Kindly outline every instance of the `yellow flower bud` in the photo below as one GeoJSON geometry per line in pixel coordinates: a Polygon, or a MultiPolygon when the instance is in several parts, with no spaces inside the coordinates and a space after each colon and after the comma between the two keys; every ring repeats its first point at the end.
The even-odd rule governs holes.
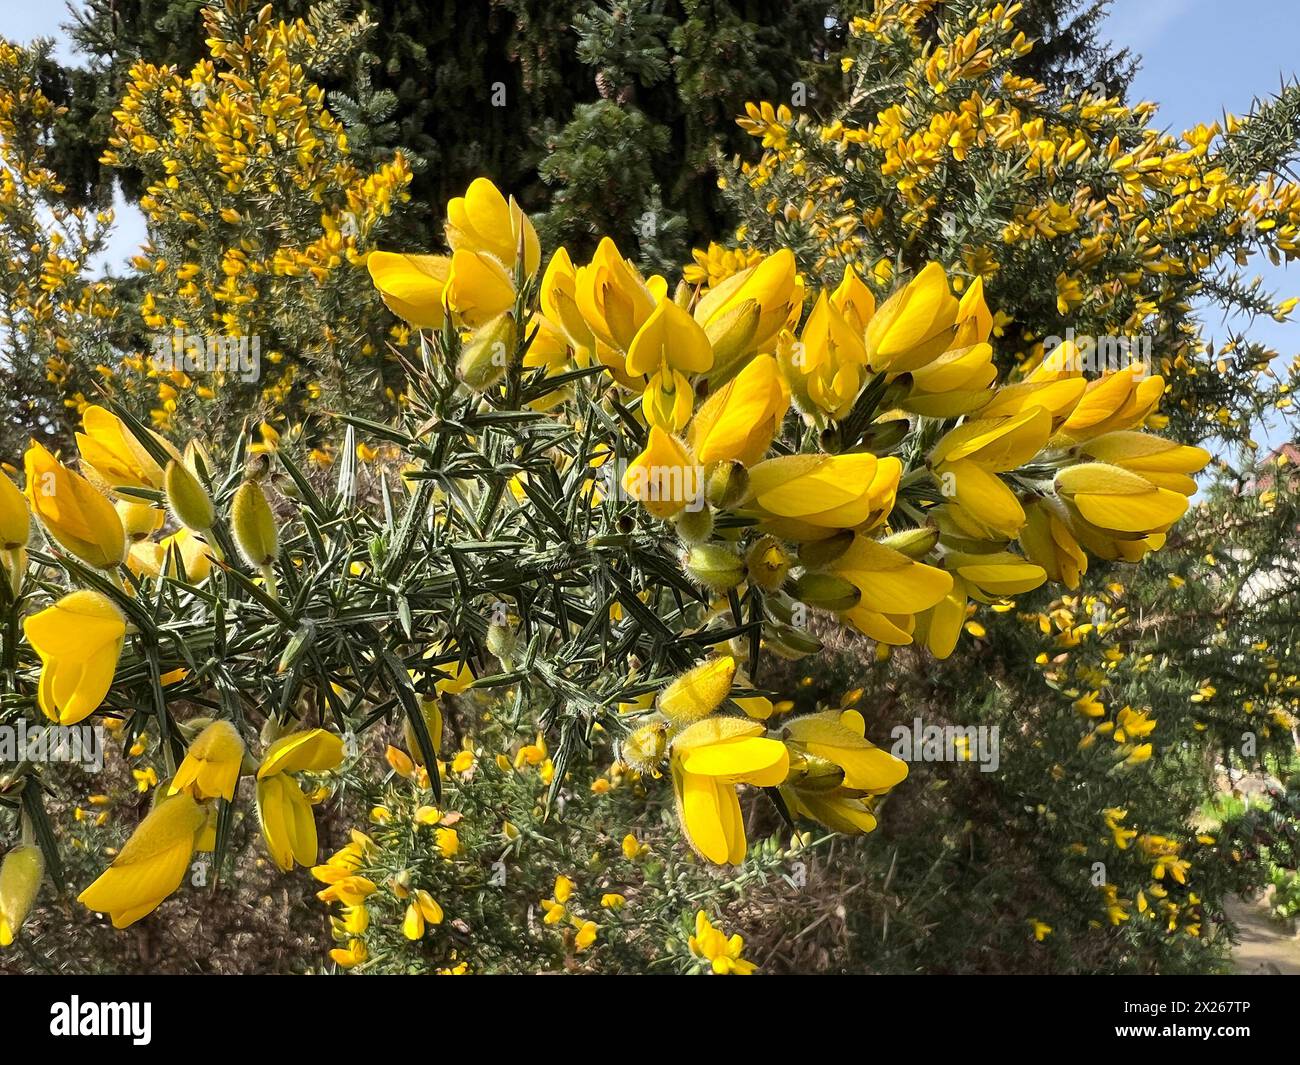
{"type": "Polygon", "coordinates": [[[244,481],[236,492],[232,506],[232,529],[237,546],[250,565],[261,568],[268,566],[278,557],[279,551],[278,535],[275,520],[262,488],[255,481],[244,481]]]}
{"type": "Polygon", "coordinates": [[[26,546],[30,533],[30,517],[28,507],[19,489],[4,474],[0,472],[0,552],[26,546]]]}
{"type": "Polygon", "coordinates": [[[211,529],[214,519],[214,510],[212,500],[195,473],[185,463],[172,459],[165,470],[165,489],[169,507],[179,523],[196,532],[203,533],[211,529]]]}
{"type": "Polygon", "coordinates": [[[39,847],[23,844],[11,849],[0,863],[0,947],[8,947],[34,904],[44,875],[44,857],[39,847]]]}
{"type": "Polygon", "coordinates": [[[638,772],[647,773],[654,769],[662,762],[667,750],[667,735],[668,725],[664,722],[652,722],[633,730],[624,740],[620,750],[620,759],[630,767],[638,772]]]}
{"type": "Polygon", "coordinates": [[[690,549],[684,567],[689,574],[702,585],[711,590],[721,592],[735,587],[743,581],[746,573],[745,562],[730,548],[720,544],[698,544],[690,549]]]}
{"type": "Polygon", "coordinates": [[[684,673],[665,688],[658,697],[657,709],[674,724],[682,725],[697,721],[713,713],[729,695],[736,671],[736,661],[730,656],[720,656],[708,659],[684,673]]]}
{"type": "Polygon", "coordinates": [[[504,376],[513,356],[516,342],[515,319],[512,313],[506,312],[499,315],[474,332],[462,350],[458,368],[459,375],[468,387],[476,391],[485,391],[504,376]]]}
{"type": "Polygon", "coordinates": [[[162,510],[147,503],[127,498],[123,498],[118,501],[115,507],[127,537],[134,542],[143,540],[161,528],[165,520],[165,515],[162,510]]]}

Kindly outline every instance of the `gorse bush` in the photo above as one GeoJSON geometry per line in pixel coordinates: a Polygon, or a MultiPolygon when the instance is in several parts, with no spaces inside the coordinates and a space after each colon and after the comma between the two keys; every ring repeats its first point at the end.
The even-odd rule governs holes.
{"type": "MultiPolygon", "coordinates": [[[[1296,368],[1250,336],[1254,316],[1285,319],[1295,305],[1244,279],[1251,255],[1295,256],[1295,186],[1277,178],[1296,156],[1294,86],[1242,118],[1201,126],[1176,137],[1153,129],[1154,105],[1126,105],[1087,78],[1046,86],[1024,76],[1028,47],[1015,6],[947,4],[936,27],[929,4],[883,3],[854,23],[843,65],[856,88],[844,104],[819,116],[756,101],[741,122],[765,147],[759,163],[739,168],[727,183],[742,222],[739,247],[696,251],[699,274],[716,278],[765,248],[789,245],[812,273],[834,279],[848,264],[870,280],[934,258],[983,287],[995,312],[993,352],[998,365],[1038,373],[1061,338],[1077,338],[1079,360],[1098,367],[1142,363],[1165,379],[1165,433],[1189,444],[1217,437],[1222,469],[1207,498],[1141,569],[1107,567],[1096,554],[1076,580],[1066,559],[1061,575],[1080,594],[1022,596],[1014,609],[1025,625],[996,624],[997,612],[976,622],[977,640],[932,680],[892,674],[869,689],[891,721],[922,717],[1000,727],[1007,763],[989,777],[946,776],[938,812],[903,849],[915,851],[916,879],[893,877],[903,894],[933,882],[933,860],[959,824],[998,825],[997,838],[976,828],[966,867],[954,870],[951,889],[973,913],[1006,922],[1008,910],[1052,926],[1044,947],[1060,951],[1053,964],[1110,969],[1119,964],[1203,967],[1207,959],[1180,929],[1219,925],[1223,892],[1242,888],[1234,850],[1202,841],[1190,824],[1216,780],[1215,766],[1291,770],[1297,689],[1294,577],[1295,481],[1284,454],[1277,463],[1252,460],[1260,419],[1272,413],[1293,433],[1296,368]],[[1195,863],[1194,887],[1158,909],[1206,900],[1211,920],[1167,928],[1150,899],[1169,882],[1169,870],[1107,829],[1121,811],[1139,835],[1151,829],[1195,863]],[[1136,721],[1166,763],[1151,774],[1110,776],[1105,758],[1136,721]],[[1215,343],[1205,327],[1220,306],[1232,313],[1225,340],[1215,343]],[[992,681],[971,695],[956,694],[973,670],[992,681]],[[971,905],[976,884],[993,888],[987,906],[971,905]],[[1033,741],[1013,756],[1005,748],[1013,734],[1033,741]],[[1037,884],[1039,899],[1026,900],[1025,883],[1037,884]]],[[[944,965],[994,938],[976,932],[941,936],[931,956],[944,965]]],[[[1022,542],[1050,529],[1034,504],[1022,542]]]]}
{"type": "MultiPolygon", "coordinates": [[[[779,361],[804,302],[792,255],[779,252],[703,294],[640,275],[608,241],[579,269],[561,248],[544,272],[531,222],[484,179],[448,205],[451,258],[372,252],[368,268],[385,300],[422,333],[421,362],[409,369],[406,419],[389,424],[342,417],[410,457],[403,504],[382,481],[382,520],[357,506],[356,444],[349,434],[334,492],[323,498],[284,451],[236,452],[222,473],[197,445],[182,453],[126,414],[88,406],[79,440],[80,474],[34,443],[25,458],[26,500],[7,487],[11,586],[10,645],[20,692],[28,647],[39,659],[39,684],[25,696],[62,727],[101,713],[126,716],[125,737],[155,730],[165,771],[155,807],[80,901],[126,927],[178,888],[195,850],[215,849],[220,870],[241,773],[255,776],[255,807],[272,861],[284,871],[317,861],[317,836],[305,783],[342,763],[347,738],[399,713],[408,726],[406,766],[439,764],[439,687],[469,674],[481,688],[514,687],[512,714],[536,720],[557,734],[547,773],[553,800],[597,729],[618,731],[620,764],[643,779],[669,775],[686,839],[707,861],[742,864],[749,850],[736,785],[768,788],[782,812],[852,834],[876,828],[875,802],[906,776],[906,763],[865,740],[865,717],[854,708],[780,717],[764,684],[764,658],[813,652],[809,607],[886,645],[911,643],[916,629],[938,654],[949,654],[965,619],[967,598],[991,599],[1042,584],[1048,570],[1005,545],[1029,520],[1004,474],[1033,479],[1055,523],[1046,565],[1084,565],[1075,534],[1100,551],[1145,553],[1187,507],[1185,477],[1136,473],[1154,451],[1169,470],[1201,468],[1206,454],[1133,431],[1154,411],[1160,385],[1121,372],[1092,383],[1066,367],[1002,390],[992,388],[990,314],[975,295],[959,302],[939,266],[929,266],[880,305],[855,275],[814,300],[797,349],[779,361]],[[968,361],[989,366],[986,390],[956,406],[977,415],[944,432],[943,415],[909,421],[881,401],[932,408],[945,368],[968,361]],[[830,371],[837,382],[858,373],[835,433],[811,433],[789,404],[830,371]],[[29,505],[50,541],[23,575],[29,505]],[[157,541],[164,506],[179,530],[157,541]],[[51,579],[60,570],[80,588],[63,594],[51,579]],[[254,725],[266,748],[258,758],[247,752],[254,725]],[[277,512],[266,492],[278,474],[277,512]],[[180,706],[207,710],[181,721],[180,706]]],[[[25,822],[49,840],[36,776],[21,778],[25,822]]],[[[350,871],[328,892],[355,909],[374,883],[350,871]]],[[[1132,765],[1151,757],[1140,729],[1116,754],[1132,765]]],[[[438,901],[418,895],[408,924],[437,923],[438,901]]],[[[424,776],[437,803],[442,769],[424,776]]]]}
{"type": "Polygon", "coordinates": [[[1178,440],[1245,439],[1261,414],[1291,401],[1268,365],[1275,355],[1234,327],[1216,350],[1203,331],[1205,306],[1284,319],[1296,301],[1276,299],[1245,277],[1249,256],[1294,259],[1300,218],[1296,184],[1279,178],[1297,151],[1293,128],[1300,92],[1292,85],[1244,119],[1231,118],[1172,135],[1154,126],[1155,104],[1128,105],[1090,85],[1068,86],[1061,97],[1016,72],[1016,63],[1033,47],[1016,22],[1018,5],[944,4],[935,44],[931,44],[933,3],[877,3],[872,14],[854,20],[843,63],[855,85],[846,102],[824,117],[770,103],[752,104],[742,124],[766,149],[758,163],[744,165],[728,180],[747,242],[756,248],[791,247],[812,276],[833,281],[848,267],[886,284],[898,268],[914,272],[931,259],[986,288],[990,305],[1006,317],[996,322],[998,364],[1032,366],[1043,360],[1045,338],[1073,336],[1099,341],[1091,359],[1116,365],[1138,351],[1167,381],[1166,415],[1178,440]]]}
{"type": "MultiPolygon", "coordinates": [[[[104,162],[136,169],[145,181],[140,204],[150,228],[150,244],[134,262],[143,282],[135,320],[142,354],[124,362],[112,385],[123,391],[144,391],[152,424],[165,429],[175,424],[175,412],[190,400],[185,421],[207,434],[253,402],[297,421],[311,401],[335,405],[346,395],[353,409],[390,410],[396,400],[381,356],[389,325],[371,311],[357,263],[405,196],[412,172],[401,155],[367,173],[351,160],[344,128],[325,106],[324,93],[306,77],[304,64],[339,45],[320,37],[305,22],[275,23],[266,8],[251,22],[219,9],[205,10],[210,57],[186,72],[141,62],[133,66],[104,162]]],[[[332,30],[346,41],[347,25],[332,30]]]]}
{"type": "Polygon", "coordinates": [[[0,249],[5,267],[0,285],[0,324],[6,340],[4,358],[0,362],[0,443],[9,457],[16,454],[27,434],[60,444],[71,438],[65,430],[79,397],[97,378],[96,367],[113,362],[109,342],[119,310],[106,283],[88,278],[91,261],[102,252],[113,216],[62,204],[63,183],[49,165],[47,139],[58,111],[38,87],[37,74],[42,52],[27,52],[0,40],[0,249]]]}
{"type": "MultiPolygon", "coordinates": [[[[1037,85],[1017,65],[1033,50],[1011,6],[881,2],[851,25],[849,101],[834,119],[756,100],[738,121],[766,150],[728,182],[744,224],[734,248],[714,242],[676,277],[645,273],[606,235],[588,255],[549,251],[517,199],[482,176],[445,205],[446,250],[393,246],[383,236],[411,175],[402,155],[366,173],[307,70],[326,41],[311,24],[209,8],[210,58],[189,72],[138,63],[117,116],[111,158],[143,173],[151,242],[100,308],[63,300],[60,314],[132,322],[115,366],[74,340],[63,361],[101,389],[49,394],[26,413],[22,474],[0,474],[0,724],[84,744],[110,737],[111,786],[101,790],[30,747],[0,777],[13,842],[0,867],[0,932],[35,968],[77,965],[76,928],[192,928],[208,906],[281,890],[292,968],[374,972],[874,970],[1184,971],[1221,964],[1223,899],[1269,875],[1219,828],[1193,824],[1219,760],[1288,771],[1297,706],[1293,571],[1296,483],[1283,466],[1246,467],[1191,509],[1211,434],[1244,447],[1259,414],[1289,411],[1288,389],[1245,336],[1212,355],[1194,305],[1204,295],[1282,318],[1291,310],[1224,272],[1255,248],[1294,253],[1295,190],[1266,175],[1289,157],[1290,94],[1251,119],[1179,141],[1149,131],[1150,109],[1037,85]],[[203,341],[262,337],[263,381],[208,362],[177,369],[134,342],[159,332],[203,341]],[[1091,337],[1151,337],[1153,355],[1107,363],[1091,337]],[[49,429],[60,406],[79,415],[75,442],[49,429]]],[[[9,91],[45,113],[16,54],[9,91]]],[[[27,357],[56,366],[56,328],[27,357]]]]}

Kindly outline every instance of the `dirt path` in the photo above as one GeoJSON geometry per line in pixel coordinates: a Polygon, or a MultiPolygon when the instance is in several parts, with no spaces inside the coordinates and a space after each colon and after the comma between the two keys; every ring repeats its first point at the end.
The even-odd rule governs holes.
{"type": "Polygon", "coordinates": [[[1231,951],[1236,973],[1250,975],[1300,975],[1300,936],[1289,932],[1285,926],[1270,919],[1262,904],[1235,897],[1228,899],[1225,910],[1238,928],[1239,942],[1231,951]]]}

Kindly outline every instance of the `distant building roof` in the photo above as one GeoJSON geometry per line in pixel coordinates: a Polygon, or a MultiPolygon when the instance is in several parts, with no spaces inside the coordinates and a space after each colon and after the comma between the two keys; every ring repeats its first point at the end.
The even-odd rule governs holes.
{"type": "Polygon", "coordinates": [[[1258,491],[1266,491],[1274,487],[1276,470],[1283,469],[1288,470],[1288,483],[1292,484],[1300,473],[1300,445],[1292,442],[1287,442],[1274,449],[1262,462],[1262,472],[1255,486],[1258,491]]]}

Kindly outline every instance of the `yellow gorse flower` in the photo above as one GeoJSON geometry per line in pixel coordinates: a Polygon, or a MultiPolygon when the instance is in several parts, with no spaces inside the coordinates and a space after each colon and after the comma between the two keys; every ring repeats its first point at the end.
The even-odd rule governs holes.
{"type": "Polygon", "coordinates": [[[30,533],[30,516],[28,507],[22,493],[4,473],[0,471],[0,551],[7,551],[26,546],[30,533]]]}
{"type": "Polygon", "coordinates": [[[737,864],[744,860],[747,846],[736,786],[742,782],[764,787],[775,787],[784,781],[789,768],[789,755],[783,743],[765,737],[763,725],[742,718],[712,717],[693,723],[676,737],[672,746],[672,780],[682,827],[693,847],[708,860],[720,864],[737,864]]]}
{"type": "Polygon", "coordinates": [[[25,454],[26,490],[31,509],[50,536],[66,550],[91,566],[108,569],[123,562],[127,547],[125,532],[113,504],[86,479],[61,463],[42,445],[33,441],[25,454]]]}
{"type": "Polygon", "coordinates": [[[937,605],[952,590],[953,580],[949,573],[910,558],[906,555],[866,536],[855,535],[845,550],[826,566],[822,573],[845,583],[856,593],[851,602],[835,606],[845,622],[864,634],[885,644],[905,644],[911,642],[912,616],[937,605]]]}
{"type": "Polygon", "coordinates": [[[703,472],[680,440],[657,425],[649,429],[646,447],[628,464],[623,477],[623,487],[629,496],[641,502],[651,514],[661,518],[671,518],[681,513],[691,503],[699,499],[703,491],[703,472]]]}
{"type": "Polygon", "coordinates": [[[695,304],[693,315],[707,335],[716,357],[709,380],[715,387],[729,379],[755,355],[774,353],[779,332],[799,316],[803,300],[803,285],[797,274],[794,254],[787,249],[781,249],[752,266],[733,274],[712,287],[695,304]]]}
{"type": "Polygon", "coordinates": [[[864,339],[868,363],[874,371],[906,372],[921,368],[953,346],[957,333],[958,300],[952,295],[944,269],[936,263],[930,263],[912,280],[896,292],[878,308],[867,323],[864,339]]]}
{"type": "Polygon", "coordinates": [[[867,452],[854,454],[834,455],[801,454],[769,459],[750,469],[748,505],[764,519],[764,527],[779,536],[795,540],[821,540],[841,530],[870,529],[881,523],[892,509],[902,465],[894,456],[881,459],[867,452]]]}
{"type": "Polygon", "coordinates": [[[452,314],[457,323],[469,329],[476,329],[496,320],[515,305],[515,292],[513,278],[505,266],[497,258],[467,250],[458,250],[451,256],[449,272],[443,292],[444,305],[452,314]]]}
{"type": "Polygon", "coordinates": [[[1056,488],[1067,507],[1089,525],[1115,533],[1147,535],[1166,531],[1188,508],[1188,500],[1181,493],[1162,488],[1144,478],[1121,467],[1098,462],[1079,464],[1065,468],[1056,476],[1056,488]]]}
{"type": "Polygon", "coordinates": [[[592,330],[583,317],[577,302],[577,271],[567,250],[562,246],[556,250],[543,276],[539,298],[542,314],[562,335],[574,352],[575,359],[582,365],[586,365],[594,354],[595,340],[592,330]]]}
{"type": "Polygon", "coordinates": [[[867,375],[867,352],[862,331],[855,328],[824,290],[819,296],[804,325],[797,344],[789,342],[781,349],[783,366],[797,396],[803,399],[801,405],[808,414],[820,409],[835,418],[843,418],[853,406],[867,375]]]}
{"type": "Polygon", "coordinates": [[[1086,441],[1107,433],[1131,429],[1141,425],[1155,410],[1164,391],[1163,377],[1144,375],[1141,367],[1134,365],[1103,376],[1088,383],[1085,392],[1059,431],[1059,437],[1068,442],[1086,441]]]}
{"type": "Polygon", "coordinates": [[[1096,437],[1078,446],[1080,453],[1098,462],[1120,467],[1140,476],[1154,486],[1188,496],[1195,494],[1197,484],[1189,475],[1202,469],[1210,462],[1210,454],[1204,448],[1181,445],[1169,440],[1134,431],[1119,430],[1096,437]]]}
{"type": "MultiPolygon", "coordinates": [[[[164,470],[121,419],[102,407],[90,405],[83,412],[83,432],[76,437],[83,467],[92,480],[108,488],[130,487],[160,490],[164,487],[164,470]]],[[[166,446],[161,438],[155,437],[158,442],[166,446]]]]}
{"type": "Polygon", "coordinates": [[[476,178],[463,196],[448,201],[446,232],[448,242],[453,250],[490,255],[509,271],[522,264],[524,276],[531,276],[537,272],[540,262],[540,246],[534,227],[512,196],[507,200],[488,178],[476,178]]]}
{"type": "Polygon", "coordinates": [[[647,380],[643,409],[649,422],[674,433],[684,428],[692,410],[693,394],[686,374],[703,374],[713,365],[713,352],[706,334],[690,315],[671,300],[661,300],[633,338],[624,365],[627,376],[644,376],[647,380]]]}
{"type": "Polygon", "coordinates": [[[634,390],[638,388],[637,375],[627,369],[626,360],[637,334],[665,298],[667,286],[663,278],[655,276],[645,281],[633,264],[623,258],[612,240],[604,237],[599,244],[590,264],[576,269],[574,283],[574,296],[578,311],[595,339],[595,356],[621,384],[634,390]]]}
{"type": "Polygon", "coordinates": [[[207,824],[208,816],[205,806],[186,793],[162,799],[138,826],[107,870],[78,896],[78,900],[93,911],[109,914],[115,928],[124,928],[150,913],[179,887],[188,869],[200,835],[207,824]]]}
{"type": "Polygon", "coordinates": [[[182,573],[187,582],[194,585],[202,584],[210,575],[214,557],[212,550],[206,541],[187,528],[183,528],[159,541],[146,541],[132,545],[126,561],[129,569],[140,576],[159,577],[165,575],[174,579],[181,579],[182,573]]]}
{"type": "Polygon", "coordinates": [[[708,962],[713,973],[717,975],[751,975],[758,969],[755,964],[740,957],[744,947],[744,940],[739,934],[728,937],[723,931],[711,924],[704,910],[699,910],[696,915],[694,933],[688,940],[688,946],[692,954],[708,962]]]}
{"type": "Polygon", "coordinates": [[[259,820],[268,851],[278,868],[287,872],[296,864],[310,867],[316,863],[318,851],[318,837],[311,803],[293,774],[301,772],[323,772],[337,767],[343,759],[343,744],[339,737],[321,728],[291,733],[277,740],[267,749],[257,773],[257,806],[259,820]]]}
{"type": "Polygon", "coordinates": [[[125,638],[126,624],[122,612],[105,596],[92,590],[81,590],[65,596],[49,607],[24,619],[23,627],[27,640],[40,657],[42,665],[37,702],[49,720],[61,725],[76,724],[98,709],[110,689],[125,638]]]}
{"type": "Polygon", "coordinates": [[[162,510],[147,503],[133,501],[129,499],[119,499],[115,506],[127,537],[133,543],[142,540],[158,531],[165,524],[166,516],[162,510]]]}
{"type": "Polygon", "coordinates": [[[214,721],[206,726],[191,743],[169,786],[168,794],[188,793],[198,800],[221,798],[233,800],[245,751],[244,743],[235,727],[227,721],[214,721]]]}
{"type": "Polygon", "coordinates": [[[451,258],[444,256],[409,254],[374,251],[367,256],[367,269],[384,302],[392,312],[416,328],[441,329],[445,319],[444,294],[451,268],[451,258]]]}

